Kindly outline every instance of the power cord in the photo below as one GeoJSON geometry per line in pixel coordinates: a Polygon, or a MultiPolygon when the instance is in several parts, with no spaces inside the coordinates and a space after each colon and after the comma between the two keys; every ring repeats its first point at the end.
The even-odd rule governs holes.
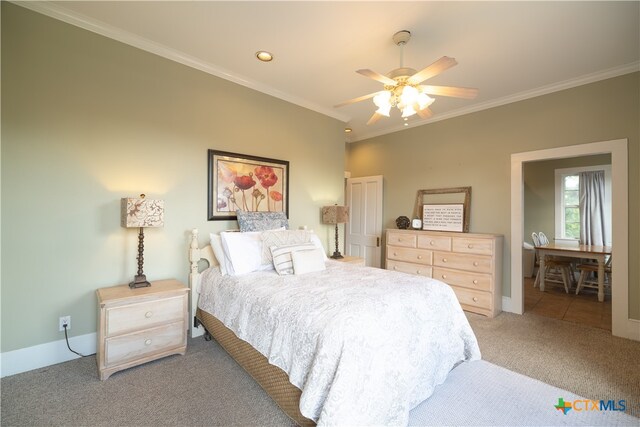
{"type": "Polygon", "coordinates": [[[90,355],[84,355],[72,349],[71,348],[69,342],[67,330],[67,325],[66,323],[62,325],[64,329],[65,338],[68,349],[72,352],[82,357],[89,357],[95,355],[95,353],[90,355]]]}

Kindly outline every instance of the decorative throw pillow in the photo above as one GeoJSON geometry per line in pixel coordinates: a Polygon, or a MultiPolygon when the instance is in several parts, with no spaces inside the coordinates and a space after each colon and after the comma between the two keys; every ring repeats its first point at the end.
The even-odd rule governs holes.
{"type": "Polygon", "coordinates": [[[273,265],[279,275],[290,275],[294,273],[293,266],[292,255],[291,257],[292,252],[308,250],[315,250],[316,248],[313,243],[303,243],[301,244],[297,244],[281,246],[272,246],[270,250],[272,254],[273,261],[273,265]]]}
{"type": "Polygon", "coordinates": [[[282,246],[311,242],[311,234],[305,230],[272,230],[270,231],[266,231],[262,233],[262,263],[264,264],[272,262],[272,255],[270,249],[273,246],[282,246]]]}
{"type": "Polygon", "coordinates": [[[241,232],[248,232],[274,230],[283,227],[287,230],[289,227],[288,220],[284,212],[252,212],[237,210],[236,213],[239,226],[241,232]]]}
{"type": "Polygon", "coordinates": [[[274,266],[270,263],[263,265],[261,256],[262,246],[261,232],[249,232],[245,233],[239,232],[220,232],[223,249],[232,266],[232,271],[227,272],[231,275],[237,275],[249,273],[255,271],[268,270],[272,270],[274,266]]]}
{"type": "Polygon", "coordinates": [[[324,257],[322,250],[315,248],[311,250],[307,250],[295,251],[291,253],[294,273],[296,275],[326,270],[326,267],[324,257]]]}

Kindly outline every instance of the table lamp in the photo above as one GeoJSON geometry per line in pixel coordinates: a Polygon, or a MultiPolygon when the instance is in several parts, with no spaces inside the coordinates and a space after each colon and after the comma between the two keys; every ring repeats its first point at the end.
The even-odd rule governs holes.
{"type": "Polygon", "coordinates": [[[164,224],[163,218],[164,210],[164,200],[146,199],[144,194],[140,194],[140,198],[121,198],[121,226],[127,228],[139,227],[138,242],[138,270],[133,282],[129,283],[130,288],[138,288],[151,286],[143,272],[144,228],[149,227],[162,227],[164,224]]]}
{"type": "Polygon", "coordinates": [[[338,206],[337,204],[332,206],[324,206],[322,209],[322,222],[325,224],[335,224],[335,251],[331,257],[331,258],[335,259],[339,259],[343,258],[342,254],[338,251],[338,224],[346,223],[348,221],[349,213],[349,208],[344,206],[338,206]]]}

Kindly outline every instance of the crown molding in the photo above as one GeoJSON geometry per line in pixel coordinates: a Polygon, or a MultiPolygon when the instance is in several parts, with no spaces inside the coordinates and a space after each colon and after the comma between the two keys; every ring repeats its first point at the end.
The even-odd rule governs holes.
{"type": "Polygon", "coordinates": [[[369,132],[355,136],[347,142],[355,142],[428,124],[476,112],[512,103],[544,95],[619,76],[640,71],[640,60],[632,63],[597,72],[530,90],[521,92],[515,94],[481,103],[439,114],[428,119],[420,120],[415,121],[408,126],[401,125],[379,131],[369,132]]]}
{"type": "Polygon", "coordinates": [[[163,45],[113,26],[67,9],[57,4],[53,4],[45,1],[15,1],[11,3],[92,32],[168,59],[226,80],[308,109],[344,122],[350,121],[350,116],[336,112],[333,108],[327,108],[296,96],[286,93],[267,85],[252,80],[248,78],[163,45]]]}

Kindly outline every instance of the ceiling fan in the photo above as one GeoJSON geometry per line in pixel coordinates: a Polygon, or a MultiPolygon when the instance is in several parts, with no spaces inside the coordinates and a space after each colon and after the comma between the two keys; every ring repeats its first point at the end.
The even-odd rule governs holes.
{"type": "Polygon", "coordinates": [[[478,93],[478,89],[472,88],[445,86],[421,85],[424,81],[441,73],[457,64],[456,59],[444,56],[417,73],[415,69],[403,66],[403,46],[410,40],[411,34],[408,30],[403,30],[393,34],[393,42],[401,48],[400,67],[395,69],[384,75],[368,69],[361,69],[356,72],[384,84],[384,90],[376,92],[346,101],[336,105],[333,107],[340,107],[372,98],[374,103],[378,108],[368,121],[366,125],[371,125],[384,116],[389,117],[391,108],[395,106],[402,111],[402,117],[406,119],[416,113],[423,118],[429,118],[433,113],[429,107],[435,100],[428,95],[456,97],[467,99],[474,99],[478,93]]]}

